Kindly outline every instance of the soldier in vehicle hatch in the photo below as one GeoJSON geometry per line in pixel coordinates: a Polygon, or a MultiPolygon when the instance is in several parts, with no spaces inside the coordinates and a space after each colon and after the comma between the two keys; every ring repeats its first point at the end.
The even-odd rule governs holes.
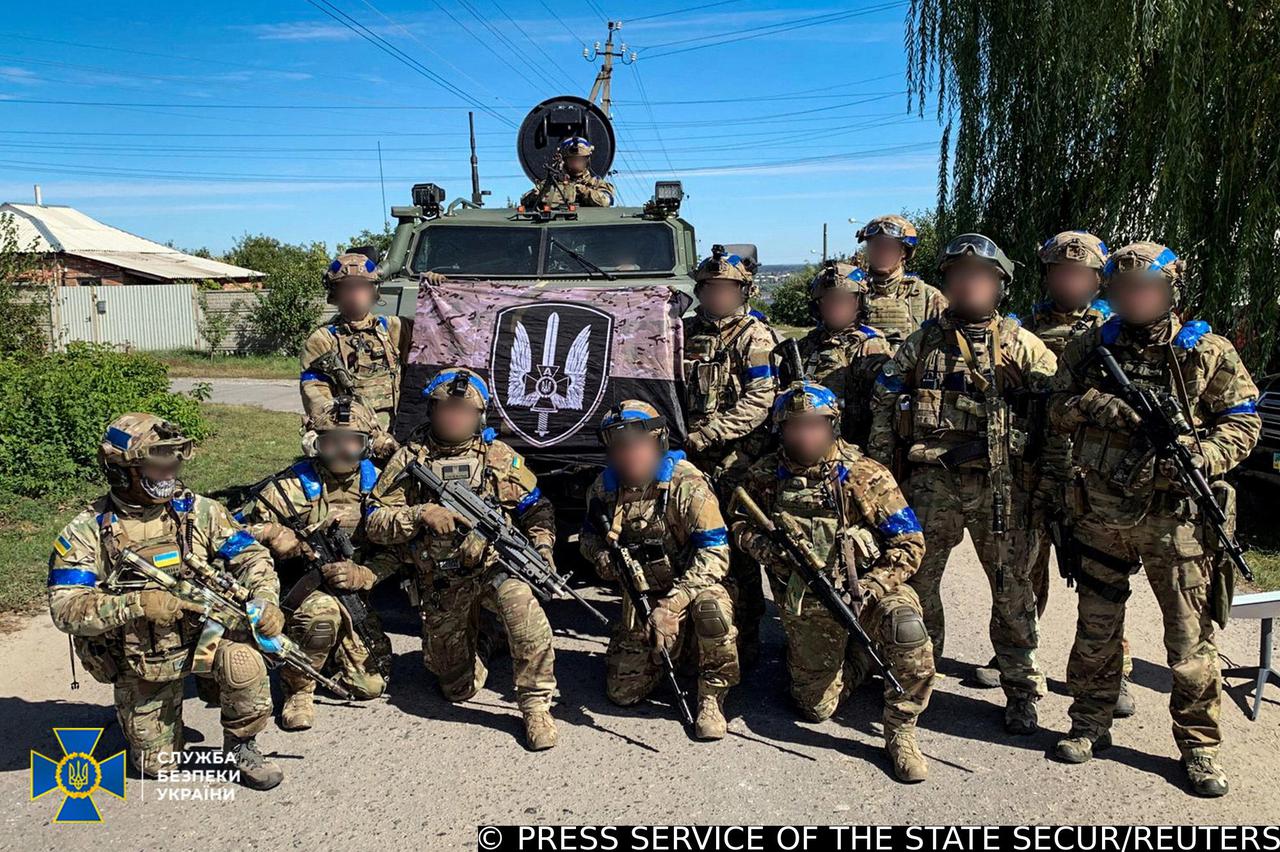
{"type": "Polygon", "coordinates": [[[596,149],[583,137],[571,137],[561,142],[552,158],[548,172],[542,183],[525,194],[521,200],[521,206],[528,208],[546,205],[553,207],[566,207],[572,205],[587,207],[608,207],[614,204],[616,190],[609,182],[592,174],[589,169],[590,158],[596,149]]]}

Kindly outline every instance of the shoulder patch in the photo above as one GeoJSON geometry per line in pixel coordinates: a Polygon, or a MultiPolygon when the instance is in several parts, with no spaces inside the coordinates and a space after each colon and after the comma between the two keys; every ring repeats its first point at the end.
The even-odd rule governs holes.
{"type": "Polygon", "coordinates": [[[366,494],[370,492],[377,480],[379,473],[378,469],[371,459],[363,459],[360,464],[360,492],[366,494]]]}
{"type": "Polygon", "coordinates": [[[305,495],[309,500],[313,500],[320,496],[322,489],[322,484],[311,460],[304,459],[291,466],[290,470],[297,477],[301,484],[305,495]]]}
{"type": "Polygon", "coordinates": [[[1108,301],[1102,298],[1097,298],[1089,306],[1096,311],[1105,319],[1110,319],[1113,313],[1108,301]]]}
{"type": "Polygon", "coordinates": [[[1102,344],[1106,345],[1110,345],[1115,343],[1119,336],[1121,328],[1121,321],[1119,316],[1113,316],[1099,328],[1099,337],[1102,344]]]}

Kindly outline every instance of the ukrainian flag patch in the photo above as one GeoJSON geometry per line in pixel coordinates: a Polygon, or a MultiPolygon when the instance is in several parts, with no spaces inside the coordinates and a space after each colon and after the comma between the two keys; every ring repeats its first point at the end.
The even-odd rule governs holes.
{"type": "Polygon", "coordinates": [[[159,568],[165,568],[180,564],[181,559],[180,554],[177,550],[156,554],[152,559],[153,564],[159,568]]]}
{"type": "Polygon", "coordinates": [[[60,535],[55,539],[54,548],[60,556],[65,557],[69,554],[72,549],[72,544],[64,535],[60,535]]]}
{"type": "Polygon", "coordinates": [[[513,458],[512,463],[512,468],[520,468],[522,463],[522,457],[518,455],[513,458]]]}

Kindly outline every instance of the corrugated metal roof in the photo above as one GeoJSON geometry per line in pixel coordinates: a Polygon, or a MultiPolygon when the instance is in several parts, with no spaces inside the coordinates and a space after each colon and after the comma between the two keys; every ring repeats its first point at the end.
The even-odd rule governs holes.
{"type": "Polygon", "coordinates": [[[125,268],[142,275],[163,280],[185,279],[239,279],[264,277],[265,273],[187,254],[102,223],[71,207],[63,206],[6,203],[0,206],[0,215],[11,213],[17,226],[18,245],[22,247],[33,246],[36,252],[60,252],[96,260],[125,268]]]}

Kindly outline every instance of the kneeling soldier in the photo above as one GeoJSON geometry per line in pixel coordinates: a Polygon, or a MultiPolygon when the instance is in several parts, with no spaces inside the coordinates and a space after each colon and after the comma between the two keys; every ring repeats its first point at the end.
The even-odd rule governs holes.
{"type": "MultiPolygon", "coordinates": [[[[927,778],[927,764],[915,741],[916,719],[928,704],[935,669],[932,648],[916,592],[906,582],[919,566],[926,547],[921,528],[890,472],[839,437],[840,410],[832,391],[820,385],[799,382],[780,394],[773,408],[773,421],[780,434],[781,449],[762,457],[752,468],[743,488],[767,516],[789,515],[796,523],[837,589],[845,593],[868,636],[883,650],[888,667],[904,688],[902,693],[885,683],[883,723],[886,746],[897,779],[915,783],[927,778]]],[[[735,507],[732,532],[741,549],[767,567],[787,638],[787,660],[792,696],[803,716],[819,722],[833,715],[841,699],[857,686],[861,649],[851,644],[849,633],[809,589],[803,576],[775,543],[735,507]]]]}
{"type": "MultiPolygon", "coordinates": [[[[286,595],[282,605],[288,616],[287,632],[309,656],[312,665],[322,671],[331,660],[337,678],[359,699],[373,699],[383,694],[391,660],[391,645],[368,601],[366,592],[397,569],[393,560],[368,548],[362,523],[367,495],[377,480],[378,471],[370,457],[372,435],[379,429],[373,411],[345,396],[323,405],[307,425],[315,433],[314,458],[305,458],[271,478],[258,490],[254,502],[241,513],[254,537],[268,546],[277,560],[304,557],[308,569],[286,595]],[[302,540],[309,534],[336,545],[311,552],[302,540]],[[342,554],[344,544],[354,544],[360,549],[342,554]],[[338,556],[337,561],[317,564],[327,556],[338,556]]],[[[280,671],[285,694],[279,725],[286,730],[303,730],[313,726],[315,681],[291,669],[280,671]]]]}
{"type": "Polygon", "coordinates": [[[706,477],[679,452],[668,450],[666,422],[650,404],[627,399],[608,412],[602,421],[599,433],[610,463],[589,489],[587,521],[579,544],[583,556],[593,563],[603,580],[619,579],[604,542],[605,538],[631,551],[642,567],[653,610],[647,624],[641,622],[629,598],[624,597],[622,618],[615,627],[608,650],[607,692],[609,699],[623,706],[638,703],[653,690],[662,676],[661,648],[677,659],[682,651],[695,657],[699,678],[695,733],[699,739],[720,740],[727,733],[722,703],[728,690],[740,680],[732,602],[721,583],[729,570],[729,551],[727,531],[715,495],[706,477]],[[603,517],[611,526],[601,530],[596,519],[603,517]]]}
{"type": "MultiPolygon", "coordinates": [[[[163,768],[176,766],[166,754],[183,750],[182,706],[184,677],[191,672],[200,630],[199,608],[149,581],[140,590],[108,590],[117,573],[128,574],[127,557],[133,554],[167,573],[178,572],[187,561],[220,562],[253,594],[261,611],[256,630],[264,639],[279,636],[286,620],[277,605],[278,584],[269,553],[241,528],[221,504],[185,489],[177,478],[181,463],[191,456],[193,444],[175,425],[148,413],[129,413],[110,423],[97,453],[111,490],[70,522],[56,538],[48,578],[50,611],[56,627],[74,637],[74,645],[87,670],[100,682],[113,684],[117,716],[133,765],[144,775],[154,776],[163,768]]],[[[210,675],[219,687],[225,750],[233,757],[242,784],[257,789],[271,789],[284,779],[279,766],[264,759],[254,738],[270,720],[272,705],[267,669],[251,636],[229,632],[215,647],[210,675]]]]}
{"type": "Polygon", "coordinates": [[[477,495],[496,501],[531,540],[542,557],[553,568],[554,512],[522,458],[484,425],[490,393],[480,376],[464,368],[445,368],[425,387],[429,421],[423,441],[404,445],[388,463],[372,493],[366,524],[369,538],[376,543],[405,545],[416,572],[426,668],[437,676],[444,697],[457,703],[471,698],[484,685],[489,670],[477,650],[482,607],[495,613],[504,626],[511,652],[517,699],[525,721],[527,745],[533,750],[549,749],[557,743],[557,731],[549,710],[556,685],[551,628],[542,607],[525,581],[504,574],[480,533],[460,528],[454,513],[430,499],[407,469],[415,463],[429,468],[445,481],[463,480],[477,495]]]}

